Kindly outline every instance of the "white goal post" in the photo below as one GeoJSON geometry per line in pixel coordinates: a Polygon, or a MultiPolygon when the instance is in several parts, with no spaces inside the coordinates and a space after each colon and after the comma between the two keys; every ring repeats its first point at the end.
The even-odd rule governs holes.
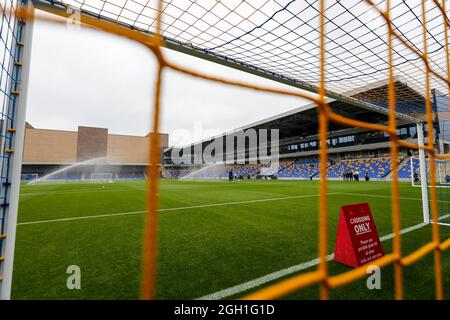
{"type": "MultiPolygon", "coordinates": [[[[2,66],[6,66],[5,72],[1,75],[7,74],[4,80],[2,77],[2,95],[4,93],[5,98],[3,106],[1,131],[3,137],[0,150],[1,158],[0,170],[5,179],[0,187],[0,194],[3,200],[2,205],[3,209],[0,216],[3,220],[0,232],[0,277],[0,300],[9,300],[11,296],[12,280],[17,221],[19,201],[19,196],[25,129],[25,121],[27,102],[27,92],[30,67],[33,20],[26,21],[18,19],[14,19],[3,11],[3,15],[0,19],[3,23],[2,32],[2,40],[4,34],[8,34],[8,41],[1,44],[4,54],[2,66]],[[14,54],[15,61],[11,62],[10,52],[14,54]],[[6,153],[7,148],[15,152],[6,153]],[[4,137],[8,137],[8,146],[4,137]],[[3,87],[5,83],[7,88],[3,87]]],[[[29,11],[33,11],[33,4],[29,1],[17,1],[14,10],[25,5],[29,11]]]]}
{"type": "MultiPolygon", "coordinates": [[[[419,148],[418,157],[411,157],[409,165],[410,167],[411,185],[414,187],[420,187],[421,191],[423,210],[423,219],[424,223],[436,223],[448,226],[450,226],[450,159],[443,160],[435,159],[435,177],[436,185],[433,187],[437,190],[438,202],[438,221],[432,221],[429,195],[429,191],[431,186],[431,179],[429,167],[430,161],[427,157],[425,151],[419,148]]],[[[419,146],[424,146],[425,144],[423,125],[422,123],[417,123],[417,137],[419,146]]]]}
{"type": "MultiPolygon", "coordinates": [[[[435,161],[436,171],[435,175],[436,179],[436,188],[450,188],[450,160],[440,160],[436,159],[435,161]]],[[[410,159],[411,183],[413,187],[421,187],[422,176],[420,173],[420,161],[418,157],[411,157],[410,159]]],[[[425,162],[425,174],[427,182],[427,186],[430,187],[430,180],[429,159],[426,159],[425,162]]]]}
{"type": "Polygon", "coordinates": [[[114,177],[113,173],[91,173],[91,177],[90,177],[92,181],[104,181],[113,182],[114,178],[114,177]]]}

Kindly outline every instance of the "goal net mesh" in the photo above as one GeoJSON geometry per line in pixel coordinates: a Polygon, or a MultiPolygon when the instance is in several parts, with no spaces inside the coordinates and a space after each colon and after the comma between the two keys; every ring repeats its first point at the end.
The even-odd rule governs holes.
{"type": "MultiPolygon", "coordinates": [[[[437,189],[438,212],[438,219],[436,222],[446,225],[450,225],[450,160],[435,160],[435,180],[436,182],[434,186],[431,185],[432,180],[430,174],[431,171],[430,166],[430,159],[425,159],[425,171],[428,196],[429,200],[431,196],[430,192],[430,188],[434,188],[437,189]]],[[[411,157],[410,160],[411,180],[412,186],[421,188],[422,177],[419,158],[411,157]]]]}
{"type": "MultiPolygon", "coordinates": [[[[448,39],[449,19],[445,1],[395,0],[388,2],[381,0],[350,1],[298,0],[200,1],[136,0],[131,1],[115,0],[100,1],[96,0],[34,0],[35,7],[63,16],[70,15],[69,5],[79,13],[72,16],[95,28],[137,41],[148,47],[158,63],[154,85],[153,118],[148,171],[148,212],[146,216],[143,258],[142,299],[154,298],[156,273],[159,190],[159,119],[161,86],[170,87],[161,75],[168,70],[188,76],[256,91],[296,97],[315,103],[319,114],[318,133],[320,149],[320,182],[318,258],[320,262],[317,269],[274,284],[243,298],[262,299],[279,298],[311,285],[319,285],[321,298],[327,299],[331,290],[353,282],[367,274],[364,267],[334,275],[328,274],[327,257],[329,252],[327,206],[327,131],[334,123],[387,133],[392,141],[390,155],[392,159],[392,188],[394,196],[399,194],[397,171],[399,146],[419,150],[418,144],[400,140],[395,130],[398,119],[427,122],[429,136],[434,137],[433,121],[436,111],[432,102],[432,92],[445,100],[448,96],[450,84],[448,39]],[[302,91],[262,86],[204,74],[168,60],[162,46],[243,70],[306,90],[302,91]],[[389,114],[384,123],[374,123],[367,119],[354,119],[344,112],[332,109],[327,102],[327,97],[336,99],[389,114]]],[[[440,239],[439,224],[431,224],[432,240],[408,255],[402,256],[399,196],[392,198],[393,251],[372,262],[381,266],[395,265],[395,298],[403,298],[402,268],[424,257],[423,250],[434,251],[434,264],[436,297],[440,299],[443,295],[441,252],[450,247],[450,239],[440,239]]],[[[434,139],[429,139],[423,148],[429,153],[430,186],[437,184],[435,159],[443,159],[450,156],[435,153],[434,139]]],[[[433,220],[438,220],[438,188],[430,187],[431,209],[433,220]]],[[[48,16],[36,16],[58,24],[63,22],[48,16]]],[[[18,18],[31,19],[30,14],[24,13],[18,18]]],[[[22,0],[17,3],[28,3],[22,0]]]]}
{"type": "MultiPolygon", "coordinates": [[[[435,187],[440,188],[450,188],[450,160],[436,160],[435,163],[436,168],[435,173],[435,180],[436,182],[435,187]]],[[[422,179],[420,169],[420,163],[419,159],[415,157],[411,157],[410,162],[411,180],[412,186],[417,187],[421,187],[421,181],[422,179]]],[[[430,160],[426,158],[425,162],[425,166],[426,178],[428,187],[430,187],[431,182],[430,169],[430,160]]]]}
{"type": "Polygon", "coordinates": [[[91,180],[98,181],[113,181],[113,174],[111,173],[91,173],[91,180]]]}

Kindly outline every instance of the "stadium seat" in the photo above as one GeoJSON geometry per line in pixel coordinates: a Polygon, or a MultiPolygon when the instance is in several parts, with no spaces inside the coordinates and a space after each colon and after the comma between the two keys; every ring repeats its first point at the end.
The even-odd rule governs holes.
{"type": "Polygon", "coordinates": [[[366,173],[368,174],[369,178],[374,179],[378,179],[385,178],[391,171],[391,158],[374,158],[372,159],[341,160],[337,162],[333,165],[328,168],[327,173],[328,178],[342,178],[345,173],[350,171],[354,172],[359,170],[359,175],[360,179],[365,177],[366,173]]]}
{"type": "Polygon", "coordinates": [[[278,176],[282,178],[298,178],[309,179],[319,174],[319,161],[280,161],[280,168],[278,172],[278,176]]]}
{"type": "Polygon", "coordinates": [[[412,159],[413,164],[413,168],[414,172],[417,172],[419,169],[419,160],[415,158],[409,158],[403,162],[398,171],[398,177],[404,179],[411,179],[411,160],[409,159],[412,159]]]}

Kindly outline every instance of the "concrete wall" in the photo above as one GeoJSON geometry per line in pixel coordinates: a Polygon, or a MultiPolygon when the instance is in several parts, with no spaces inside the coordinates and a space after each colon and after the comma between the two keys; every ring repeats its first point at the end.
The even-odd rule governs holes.
{"type": "Polygon", "coordinates": [[[144,164],[148,162],[148,147],[149,143],[148,141],[148,137],[131,136],[121,135],[116,135],[112,134],[108,136],[107,157],[108,163],[117,164],[119,163],[124,164],[144,164]]]}
{"type": "Polygon", "coordinates": [[[23,163],[46,164],[66,164],[75,163],[77,158],[77,132],[55,130],[39,129],[26,128],[25,133],[25,137],[23,159],[23,163]]]}
{"type": "MultiPolygon", "coordinates": [[[[78,132],[56,130],[38,129],[30,127],[26,128],[23,160],[24,164],[69,164],[89,159],[101,157],[107,157],[107,163],[113,164],[136,165],[146,164],[148,157],[149,136],[137,136],[108,134],[108,129],[87,127],[79,127],[78,132]]],[[[161,134],[161,150],[168,146],[168,134],[161,134]]]]}
{"type": "Polygon", "coordinates": [[[83,161],[96,158],[100,158],[107,157],[108,135],[108,129],[104,128],[100,128],[86,127],[78,126],[77,152],[77,161],[83,161]]]}

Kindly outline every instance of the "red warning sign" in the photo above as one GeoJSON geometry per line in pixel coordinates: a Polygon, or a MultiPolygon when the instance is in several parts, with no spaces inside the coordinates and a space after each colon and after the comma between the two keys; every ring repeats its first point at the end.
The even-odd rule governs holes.
{"type": "Polygon", "coordinates": [[[378,258],[382,257],[384,253],[376,228],[368,203],[360,203],[358,204],[346,205],[341,207],[334,255],[334,260],[349,266],[356,267],[362,265],[378,258]]]}

